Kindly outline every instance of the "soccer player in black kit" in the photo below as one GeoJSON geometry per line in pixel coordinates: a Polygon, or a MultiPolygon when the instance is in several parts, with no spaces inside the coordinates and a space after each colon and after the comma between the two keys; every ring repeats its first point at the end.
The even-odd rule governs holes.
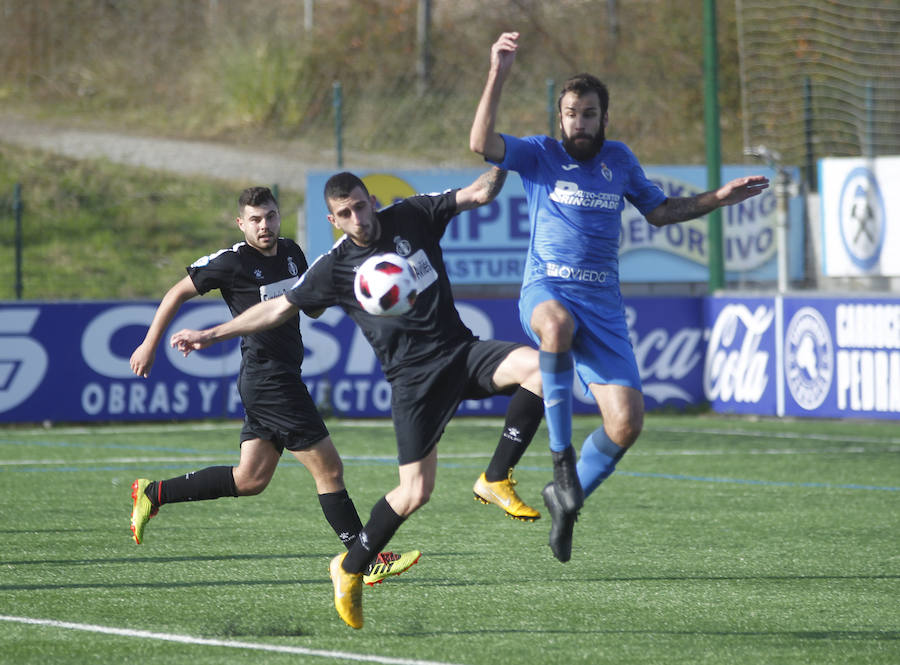
{"type": "MultiPolygon", "coordinates": [[[[439,242],[450,220],[460,212],[491,202],[500,190],[507,172],[493,168],[467,187],[433,195],[415,195],[375,212],[376,200],[357,176],[345,172],[332,176],[324,187],[330,222],[344,234],[328,253],[318,258],[298,282],[285,295],[256,306],[227,323],[202,331],[183,330],[172,336],[172,344],[186,354],[237,335],[244,335],[278,325],[301,309],[313,310],[338,304],[361,328],[374,350],[392,387],[392,414],[398,450],[400,484],[377,501],[364,528],[349,550],[334,557],[330,564],[335,606],[342,619],[353,628],[362,628],[362,574],[373,553],[383,549],[406,518],[427,502],[435,484],[438,440],[463,399],[480,399],[499,394],[512,394],[503,433],[487,470],[475,485],[477,495],[485,477],[507,477],[534,436],[544,412],[537,350],[521,344],[476,338],[462,322],[456,309],[439,242]],[[411,311],[399,317],[374,316],[364,311],[354,297],[354,271],[370,256],[390,252],[406,256],[416,268],[418,295],[411,311]]],[[[516,496],[509,479],[504,483],[488,482],[488,486],[503,492],[502,508],[516,496]]]]}
{"type": "MultiPolygon", "coordinates": [[[[238,466],[214,466],[162,481],[136,479],[132,486],[133,505],[131,527],[135,543],[142,544],[145,526],[163,504],[259,494],[268,485],[285,447],[312,473],[324,515],[344,545],[349,548],[362,530],[361,521],[344,485],[341,458],[318,411],[301,378],[303,351],[298,311],[275,328],[244,336],[241,341],[241,366],[237,384],[246,413],[240,437],[240,460],[238,466]]],[[[133,373],[146,378],[150,372],[161,337],[184,301],[218,288],[233,316],[287,291],[308,267],[304,253],[294,241],[280,236],[280,213],[272,192],[266,187],[250,187],[239,196],[237,224],[244,234],[244,241],[200,259],[187,268],[188,275],[173,286],[161,301],[143,342],[133,352],[130,362],[133,373]]],[[[373,584],[409,568],[419,558],[416,550],[401,555],[383,551],[366,571],[366,583],[373,584]]]]}

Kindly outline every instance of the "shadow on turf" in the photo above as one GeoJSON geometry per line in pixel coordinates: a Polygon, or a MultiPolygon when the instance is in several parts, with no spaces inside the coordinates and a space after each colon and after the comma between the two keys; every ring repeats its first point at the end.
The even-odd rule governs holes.
{"type": "Polygon", "coordinates": [[[609,629],[581,630],[565,629],[546,630],[529,628],[519,630],[497,629],[463,630],[396,632],[396,637],[433,637],[447,635],[503,635],[519,633],[525,633],[529,635],[637,635],[658,636],[662,635],[679,636],[711,636],[715,637],[730,636],[752,637],[756,636],[763,637],[779,636],[803,639],[838,640],[861,640],[894,641],[900,640],[900,631],[848,631],[844,630],[826,631],[704,631],[700,630],[692,631],[609,629]]]}
{"type": "Polygon", "coordinates": [[[135,557],[124,557],[105,559],[45,559],[10,561],[0,561],[4,565],[89,565],[127,563],[163,563],[209,561],[273,560],[300,559],[306,559],[329,560],[334,556],[334,552],[311,554],[307,553],[295,554],[239,554],[215,556],[175,556],[155,557],[151,556],[135,557]]]}
{"type": "Polygon", "coordinates": [[[149,582],[105,583],[37,584],[0,585],[0,591],[40,591],[86,589],[147,588],[158,588],[163,589],[186,588],[232,587],[255,586],[326,585],[331,586],[331,581],[326,577],[321,578],[304,580],[238,580],[194,582],[176,582],[170,581],[147,583],[149,582]]]}

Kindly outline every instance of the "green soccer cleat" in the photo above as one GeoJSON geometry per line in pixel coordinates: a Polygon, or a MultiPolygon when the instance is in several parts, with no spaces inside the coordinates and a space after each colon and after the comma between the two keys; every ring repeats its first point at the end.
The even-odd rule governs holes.
{"type": "Polygon", "coordinates": [[[344,570],[341,565],[347,553],[343,552],[332,559],[330,563],[329,570],[334,589],[334,604],[340,617],[352,628],[359,629],[363,627],[362,596],[362,573],[349,573],[344,570]]]}
{"type": "Polygon", "coordinates": [[[416,549],[402,554],[397,554],[393,552],[383,552],[378,555],[373,563],[368,566],[363,576],[363,582],[370,586],[380,583],[389,576],[401,574],[417,563],[422,553],[416,549]]]}
{"type": "Polygon", "coordinates": [[[506,479],[493,482],[487,481],[484,472],[480,475],[473,487],[474,499],[485,504],[494,504],[503,509],[510,518],[522,521],[535,521],[541,517],[541,513],[524,503],[517,494],[514,487],[518,482],[512,478],[512,469],[510,469],[506,479]]]}
{"type": "Polygon", "coordinates": [[[151,481],[147,479],[136,479],[131,486],[132,491],[133,505],[131,520],[131,530],[133,534],[134,541],[138,544],[142,544],[143,538],[143,533],[147,522],[158,513],[158,507],[154,506],[146,495],[145,490],[151,481]]]}

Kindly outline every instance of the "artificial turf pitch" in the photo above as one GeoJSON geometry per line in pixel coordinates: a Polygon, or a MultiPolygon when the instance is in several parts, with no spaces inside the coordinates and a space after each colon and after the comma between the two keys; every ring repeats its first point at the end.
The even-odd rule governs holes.
{"type": "MultiPolygon", "coordinates": [[[[137,477],[166,478],[206,466],[237,463],[237,422],[0,429],[0,663],[373,663],[470,665],[610,663],[899,663],[900,653],[900,429],[895,422],[751,420],[729,416],[649,416],[641,438],[608,481],[588,500],[577,523],[571,562],[560,564],[547,547],[549,517],[528,524],[507,519],[497,507],[475,503],[470,487],[486,465],[501,430],[500,419],[456,419],[440,443],[437,487],[429,503],[403,525],[389,547],[422,550],[422,560],[407,573],[364,591],[365,627],[357,632],[343,624],[333,608],[327,561],[342,548],[322,516],[310,475],[289,455],[260,496],[164,506],[146,528],[144,546],[134,545],[129,528],[131,482],[137,477]]],[[[345,464],[345,481],[364,522],[373,503],[397,483],[394,444],[389,422],[328,422],[345,464]]],[[[552,474],[543,427],[515,474],[522,499],[543,511],[540,490],[552,474]]],[[[599,421],[580,416],[574,427],[579,442],[599,421]]]]}

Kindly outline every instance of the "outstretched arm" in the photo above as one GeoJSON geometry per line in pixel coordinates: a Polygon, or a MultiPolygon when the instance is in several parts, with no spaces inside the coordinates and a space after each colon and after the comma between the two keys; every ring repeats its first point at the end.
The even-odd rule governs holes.
{"type": "Polygon", "coordinates": [[[769,180],[764,176],[759,175],[740,178],[730,181],[718,189],[706,192],[690,197],[677,197],[669,198],[662,204],[646,215],[647,222],[659,227],[693,219],[707,214],[717,208],[738,203],[759,194],[769,186],[769,180]]]}
{"type": "Polygon", "coordinates": [[[475,116],[470,133],[470,149],[491,161],[501,162],[505,154],[505,144],[502,137],[495,131],[495,122],[503,85],[514,61],[517,48],[518,32],[507,32],[502,34],[492,46],[489,73],[475,116]]]}
{"type": "Polygon", "coordinates": [[[133,352],[130,359],[130,366],[135,375],[145,378],[148,377],[155,361],[156,350],[164,332],[173,319],[183,303],[199,294],[190,276],[186,276],[168,290],[159,305],[143,341],[133,352]]]}
{"type": "Polygon", "coordinates": [[[171,338],[171,346],[177,348],[186,356],[192,351],[205,348],[215,343],[227,340],[237,336],[244,336],[280,325],[298,312],[298,308],[292,304],[283,295],[254,305],[229,321],[214,327],[200,331],[185,329],[174,334],[171,338]]]}
{"type": "Polygon", "coordinates": [[[489,171],[482,174],[470,185],[457,191],[456,198],[457,211],[469,210],[493,201],[502,189],[506,179],[507,171],[493,166],[489,171]]]}

